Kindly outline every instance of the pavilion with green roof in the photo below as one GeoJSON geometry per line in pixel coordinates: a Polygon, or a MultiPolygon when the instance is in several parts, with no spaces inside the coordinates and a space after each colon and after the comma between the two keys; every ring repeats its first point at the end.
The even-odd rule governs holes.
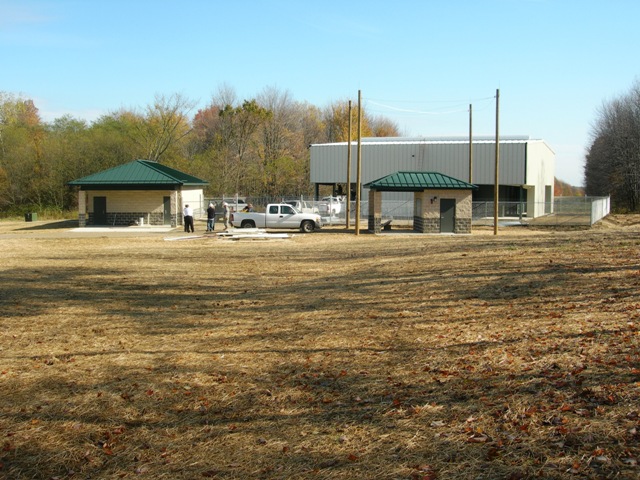
{"type": "Polygon", "coordinates": [[[471,233],[472,215],[472,192],[477,186],[438,172],[413,172],[401,171],[386,176],[368,183],[363,186],[369,189],[369,205],[368,226],[369,230],[375,233],[381,233],[383,222],[381,213],[382,209],[382,192],[414,192],[414,207],[413,230],[422,233],[471,233]]]}
{"type": "Polygon", "coordinates": [[[79,225],[83,227],[87,225],[99,225],[122,226],[134,224],[161,225],[177,226],[182,223],[182,210],[186,204],[191,204],[196,214],[204,208],[204,187],[209,184],[206,181],[156,162],[145,160],[136,160],[131,162],[69,182],[68,185],[78,188],[79,225]]]}

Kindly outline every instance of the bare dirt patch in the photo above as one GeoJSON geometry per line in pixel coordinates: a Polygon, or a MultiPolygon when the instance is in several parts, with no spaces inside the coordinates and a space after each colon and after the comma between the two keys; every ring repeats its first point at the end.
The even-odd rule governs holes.
{"type": "Polygon", "coordinates": [[[491,229],[478,229],[470,236],[353,235],[334,229],[281,241],[237,242],[203,238],[167,242],[166,235],[73,235],[66,226],[24,230],[25,224],[0,222],[0,478],[144,478],[411,479],[638,478],[640,411],[640,217],[610,217],[592,229],[559,230],[503,229],[496,238],[491,229]]]}

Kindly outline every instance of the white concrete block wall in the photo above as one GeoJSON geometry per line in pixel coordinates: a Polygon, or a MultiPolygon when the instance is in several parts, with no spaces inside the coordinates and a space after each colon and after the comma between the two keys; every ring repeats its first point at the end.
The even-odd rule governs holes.
{"type": "Polygon", "coordinates": [[[194,217],[198,218],[202,216],[206,211],[207,206],[204,205],[204,196],[202,188],[194,189],[187,189],[183,188],[182,193],[182,198],[181,213],[187,203],[194,209],[194,217]]]}
{"type": "MultiPolygon", "coordinates": [[[[171,190],[106,190],[102,191],[88,191],[86,209],[87,212],[93,213],[93,197],[107,197],[107,212],[112,213],[140,212],[153,213],[163,213],[164,209],[163,198],[168,197],[175,198],[176,192],[171,190]]],[[[172,201],[172,213],[182,213],[185,204],[189,204],[196,208],[201,208],[201,204],[203,197],[203,189],[198,189],[194,190],[182,190],[182,199],[183,205],[179,205],[179,212],[174,212],[172,201]]]]}
{"type": "Polygon", "coordinates": [[[163,197],[172,195],[172,191],[145,191],[108,190],[104,191],[89,191],[87,208],[88,212],[93,212],[93,197],[107,197],[107,211],[111,213],[142,212],[151,213],[162,213],[164,208],[163,205],[163,197]]]}

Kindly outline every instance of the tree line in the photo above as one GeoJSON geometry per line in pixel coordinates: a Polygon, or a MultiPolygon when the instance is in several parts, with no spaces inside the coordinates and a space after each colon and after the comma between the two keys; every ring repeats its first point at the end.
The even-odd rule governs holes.
{"type": "MultiPolygon", "coordinates": [[[[220,86],[208,105],[194,112],[195,102],[180,94],[156,95],[152,104],[139,108],[113,110],[92,122],[66,115],[44,123],[32,99],[0,92],[0,212],[15,213],[32,209],[65,211],[76,209],[77,195],[66,184],[70,181],[138,159],[152,160],[209,181],[206,194],[213,197],[238,193],[263,197],[313,195],[312,186],[309,181],[309,144],[346,141],[349,137],[349,117],[348,100],[334,101],[323,108],[293,100],[289,92],[267,87],[253,98],[240,100],[232,87],[220,86]]],[[[384,117],[372,116],[363,110],[362,136],[399,136],[398,125],[384,117]]],[[[357,110],[354,106],[351,111],[352,121],[352,140],[356,138],[357,110]]]]}
{"type": "Polygon", "coordinates": [[[554,178],[554,197],[565,197],[580,196],[584,196],[584,188],[580,187],[573,186],[568,183],[561,180],[557,178],[554,178]]]}
{"type": "Polygon", "coordinates": [[[628,92],[610,101],[604,103],[598,111],[592,130],[591,143],[586,156],[584,175],[585,188],[587,195],[602,196],[611,195],[612,210],[623,212],[640,212],[640,81],[636,80],[628,92]]]}

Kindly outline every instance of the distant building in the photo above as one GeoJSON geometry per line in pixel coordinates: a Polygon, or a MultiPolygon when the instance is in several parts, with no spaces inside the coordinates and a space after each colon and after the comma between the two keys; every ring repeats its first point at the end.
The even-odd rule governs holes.
{"type": "Polygon", "coordinates": [[[78,187],[79,226],[83,227],[89,225],[123,226],[141,222],[150,225],[170,225],[175,227],[183,222],[182,212],[186,203],[196,208],[203,204],[203,188],[209,183],[198,178],[152,161],[136,160],[131,162],[69,182],[70,186],[78,187]]]}
{"type": "MultiPolygon", "coordinates": [[[[387,138],[362,138],[362,152],[361,181],[363,185],[397,172],[436,172],[462,180],[477,186],[473,191],[473,201],[493,202],[495,186],[495,137],[474,137],[472,147],[473,176],[469,179],[469,137],[427,137],[421,138],[391,137],[387,138]]],[[[499,173],[499,202],[517,202],[525,207],[526,216],[533,218],[552,212],[555,168],[555,154],[543,140],[532,139],[528,136],[504,136],[500,138],[499,173]]],[[[317,197],[321,185],[331,185],[334,193],[340,195],[346,193],[347,158],[347,142],[316,144],[310,145],[310,182],[315,185],[317,197]]],[[[355,199],[357,148],[357,141],[352,141],[351,187],[352,199],[355,199]]],[[[384,192],[383,200],[412,200],[412,195],[404,192],[384,192]]],[[[361,198],[368,199],[368,191],[363,187],[361,198]]]]}

